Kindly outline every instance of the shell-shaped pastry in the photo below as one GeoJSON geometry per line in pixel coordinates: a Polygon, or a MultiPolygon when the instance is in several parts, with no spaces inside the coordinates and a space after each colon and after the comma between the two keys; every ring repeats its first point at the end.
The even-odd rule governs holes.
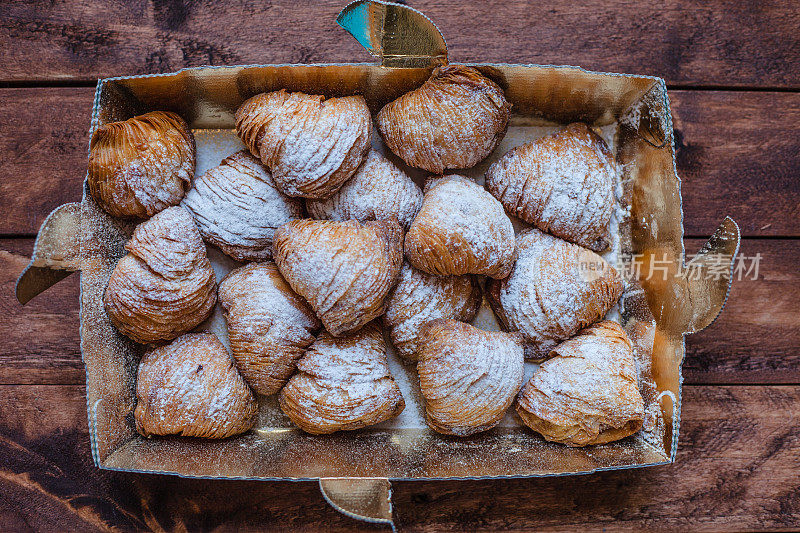
{"type": "Polygon", "coordinates": [[[256,393],[264,395],[277,393],[295,371],[296,362],[312,342],[322,325],[306,302],[294,292],[280,274],[273,262],[248,264],[232,271],[221,281],[219,288],[219,300],[225,312],[231,349],[239,371],[256,393]]]}
{"type": "Polygon", "coordinates": [[[500,421],[522,386],[524,378],[524,359],[522,342],[518,334],[486,331],[456,320],[433,320],[423,327],[423,337],[417,366],[422,394],[425,400],[425,411],[427,424],[439,433],[466,436],[490,429],[500,421]]]}
{"type": "Polygon", "coordinates": [[[314,434],[328,434],[336,431],[360,429],[394,417],[403,411],[405,403],[400,390],[390,373],[387,361],[386,348],[381,331],[373,325],[368,325],[358,332],[343,337],[333,337],[324,331],[297,363],[298,371],[280,392],[279,399],[280,407],[291,420],[304,431],[314,434]]]}
{"type": "Polygon", "coordinates": [[[385,157],[376,151],[371,151],[353,177],[349,180],[331,197],[325,200],[307,200],[306,205],[310,215],[318,219],[346,220],[355,219],[362,222],[374,219],[386,219],[394,216],[405,229],[409,227],[420,208],[423,198],[422,190],[400,169],[385,157]]]}
{"type": "Polygon", "coordinates": [[[191,183],[195,166],[195,141],[190,129],[184,120],[175,113],[156,111],[137,116],[124,121],[108,123],[98,127],[91,137],[88,172],[88,184],[91,195],[104,210],[113,216],[120,217],[146,218],[180,202],[191,183]]]}
{"type": "Polygon", "coordinates": [[[120,259],[110,277],[104,296],[105,308],[112,322],[123,334],[140,343],[148,343],[169,340],[189,331],[202,322],[210,315],[216,302],[216,280],[202,240],[189,212],[180,207],[170,207],[138,225],[125,248],[129,253],[120,259]]]}
{"type": "Polygon", "coordinates": [[[411,166],[421,168],[440,175],[447,169],[464,169],[472,167],[489,155],[505,134],[510,116],[511,104],[507,101],[501,88],[473,68],[459,65],[448,65],[435,68],[429,79],[421,86],[384,106],[377,116],[377,125],[384,140],[393,152],[411,166]]]}
{"type": "Polygon", "coordinates": [[[408,263],[404,263],[396,285],[390,294],[382,320],[399,355],[409,361],[417,361],[422,327],[428,322],[437,319],[453,319],[469,322],[474,318],[482,302],[480,286],[473,276],[438,276],[427,274],[412,267],[408,263]]]}
{"type": "Polygon", "coordinates": [[[274,248],[275,261],[281,273],[295,291],[307,301],[330,333],[336,336],[358,329],[383,313],[387,294],[394,285],[402,263],[402,230],[395,219],[360,223],[356,221],[298,220],[287,223],[276,230],[274,248]]]}
{"type": "Polygon", "coordinates": [[[224,438],[245,432],[254,425],[258,409],[255,397],[234,365],[223,344],[213,334],[195,333],[185,335],[166,345],[145,353],[139,364],[136,387],[137,404],[134,413],[136,430],[145,437],[156,435],[178,435],[190,437],[224,438]]]}
{"type": "Polygon", "coordinates": [[[503,278],[509,275],[515,259],[515,239],[513,225],[499,201],[469,178],[457,175],[449,175],[428,180],[422,207],[407,233],[405,241],[405,253],[408,260],[413,266],[427,273],[441,276],[450,275],[482,274],[495,278],[503,278]]]}
{"type": "Polygon", "coordinates": [[[507,330],[521,332],[526,342],[526,357],[536,360],[543,359],[556,344],[572,336],[581,329],[601,319],[617,302],[623,291],[623,281],[615,269],[594,252],[544,233],[536,229],[530,229],[517,236],[517,261],[509,277],[501,281],[488,280],[486,296],[491,306],[507,330]]]}
{"type": "Polygon", "coordinates": [[[602,251],[610,245],[608,226],[615,206],[614,191],[617,166],[611,153],[604,141],[583,123],[574,123],[557,132],[513,149],[490,167],[486,175],[486,187],[504,206],[508,212],[546,232],[596,251],[602,251]]]}
{"type": "Polygon", "coordinates": [[[275,229],[287,221],[304,217],[302,200],[286,196],[277,189],[269,172],[256,158],[246,151],[240,151],[224,159],[219,166],[209,170],[196,180],[193,187],[186,195],[182,203],[193,215],[203,238],[221,249],[226,254],[239,261],[263,261],[271,258],[272,241],[275,229]]]}
{"type": "Polygon", "coordinates": [[[641,428],[644,417],[644,403],[638,387],[634,356],[630,339],[616,322],[603,321],[579,332],[577,336],[562,343],[553,349],[553,358],[541,364],[518,397],[516,409],[523,422],[546,439],[575,447],[611,442],[629,436],[641,428]]]}
{"type": "Polygon", "coordinates": [[[362,95],[326,99],[322,96],[281,90],[257,95],[245,102],[236,112],[236,127],[238,134],[253,154],[259,157],[270,170],[278,188],[287,196],[319,199],[330,197],[354,174],[369,149],[372,124],[370,112],[362,95]]]}

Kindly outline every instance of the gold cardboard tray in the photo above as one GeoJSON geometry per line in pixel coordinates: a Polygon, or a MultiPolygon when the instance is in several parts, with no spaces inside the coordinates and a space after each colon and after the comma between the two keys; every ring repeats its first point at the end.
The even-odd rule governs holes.
{"type": "MultiPolygon", "coordinates": [[[[463,479],[565,475],[674,462],[678,439],[684,335],[707,327],[721,311],[729,290],[730,276],[706,276],[701,273],[723,264],[728,272],[738,250],[739,232],[735,223],[727,217],[692,263],[696,276],[681,276],[684,249],[680,182],[675,169],[672,126],[666,88],[661,78],[593,72],[574,67],[530,65],[471,64],[504,88],[516,121],[544,124],[584,121],[598,127],[614,127],[617,158],[622,167],[623,203],[631,209],[620,229],[620,255],[639,257],[642,264],[668,257],[671,262],[663,279],[641,281],[623,296],[621,321],[646,357],[654,422],[636,437],[578,450],[548,442],[521,426],[506,426],[466,439],[442,436],[424,427],[382,427],[321,437],[307,435],[275,419],[275,399],[260,399],[261,415],[255,431],[223,441],[174,438],[145,439],[135,432],[132,417],[137,364],[143,349],[114,330],[103,308],[101,295],[134,225],[113,219],[97,207],[85,184],[82,202],[60,206],[43,222],[30,264],[17,281],[17,297],[23,304],[74,271],[81,271],[81,347],[87,375],[87,401],[93,459],[100,468],[212,478],[271,479],[319,479],[324,496],[337,509],[358,518],[381,522],[391,522],[390,479],[463,479]]],[[[268,65],[190,68],[175,73],[103,79],[97,83],[90,134],[100,125],[157,109],[179,112],[195,130],[233,128],[235,111],[244,100],[260,92],[281,89],[336,96],[362,93],[373,112],[422,83],[435,65],[447,62],[447,48],[435,25],[417,11],[401,5],[363,0],[346,7],[338,21],[382,62],[376,64],[268,65]]]]}

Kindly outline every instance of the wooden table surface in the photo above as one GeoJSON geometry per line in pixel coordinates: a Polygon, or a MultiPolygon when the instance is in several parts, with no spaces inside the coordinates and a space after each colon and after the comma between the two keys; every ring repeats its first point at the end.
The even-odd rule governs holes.
{"type": "MultiPolygon", "coordinates": [[[[411,530],[545,529],[550,530],[782,530],[800,529],[800,126],[800,8],[796,1],[733,2],[724,0],[645,2],[625,0],[468,2],[419,0],[411,3],[435,21],[448,41],[452,61],[572,64],[595,70],[647,74],[666,78],[670,91],[684,206],[687,253],[696,251],[726,214],[738,221],[743,235],[741,254],[763,256],[757,280],[735,281],[725,312],[709,329],[687,338],[680,445],[675,465],[564,478],[474,482],[402,482],[393,484],[397,526],[411,530]]],[[[287,63],[370,61],[368,54],[333,21],[346,2],[130,0],[1,0],[0,15],[0,292],[0,530],[91,530],[324,529],[375,529],[338,514],[321,499],[316,483],[207,481],[101,471],[93,465],[89,446],[83,368],[79,348],[77,275],[69,278],[22,308],[13,297],[14,282],[28,260],[36,231],[49,211],[63,202],[78,201],[86,170],[89,117],[97,77],[162,72],[206,64],[287,63]]]]}

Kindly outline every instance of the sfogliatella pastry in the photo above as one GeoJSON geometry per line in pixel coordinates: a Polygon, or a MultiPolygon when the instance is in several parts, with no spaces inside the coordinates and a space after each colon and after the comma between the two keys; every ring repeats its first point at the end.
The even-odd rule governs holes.
{"type": "Polygon", "coordinates": [[[170,340],[193,329],[210,315],[216,302],[216,280],[202,240],[189,212],[180,207],[170,207],[135,227],[132,239],[124,246],[128,253],[120,259],[110,277],[104,296],[105,308],[113,324],[124,334],[137,342],[148,343],[170,340]]]}
{"type": "Polygon", "coordinates": [[[211,169],[195,180],[193,188],[187,193],[182,205],[192,213],[204,239],[220,248],[226,254],[239,261],[263,261],[271,258],[272,240],[275,228],[290,220],[303,217],[303,205],[301,200],[286,196],[277,189],[271,175],[259,160],[246,151],[240,151],[224,159],[219,166],[211,169]]]}
{"type": "Polygon", "coordinates": [[[510,116],[511,104],[507,101],[501,88],[473,68],[459,65],[449,65],[435,68],[429,79],[420,87],[402,96],[385,106],[377,115],[377,125],[384,140],[393,152],[411,166],[421,168],[440,175],[447,169],[464,169],[472,167],[489,155],[505,134],[510,116]]]}
{"type": "Polygon", "coordinates": [[[536,371],[517,399],[516,410],[525,424],[549,440],[575,447],[606,443],[627,437],[640,429],[644,418],[644,403],[638,387],[634,356],[630,339],[616,322],[603,321],[581,331],[574,337],[553,348],[553,358],[543,363],[536,371]]]}
{"type": "Polygon", "coordinates": [[[356,333],[336,338],[326,332],[322,333],[297,363],[298,371],[280,392],[279,399],[280,407],[291,420],[304,431],[314,434],[326,434],[342,430],[354,430],[373,425],[396,416],[403,411],[405,404],[402,394],[389,371],[384,340],[379,329],[371,324],[356,333]]]}
{"type": "Polygon", "coordinates": [[[520,331],[526,340],[526,357],[536,360],[544,359],[556,344],[570,337],[583,328],[601,319],[617,302],[624,288],[622,279],[614,268],[594,252],[544,233],[536,229],[530,229],[517,236],[517,261],[509,277],[503,280],[488,280],[486,290],[487,299],[505,328],[510,331],[520,331]]]}
{"type": "Polygon", "coordinates": [[[405,240],[405,253],[408,260],[413,266],[427,273],[442,276],[451,275],[482,274],[495,278],[503,278],[509,275],[515,259],[515,239],[513,226],[500,203],[480,186],[468,178],[456,174],[430,179],[426,185],[426,191],[422,206],[411,226],[405,240]]]}
{"type": "Polygon", "coordinates": [[[257,156],[270,170],[278,188],[288,196],[318,199],[330,197],[354,174],[370,147],[371,115],[363,96],[352,96],[326,99],[322,96],[281,90],[253,96],[236,111],[236,130],[253,155],[257,156]]]}
{"type": "Polygon", "coordinates": [[[288,222],[276,230],[274,241],[275,261],[281,273],[295,291],[307,300],[328,331],[335,336],[358,329],[384,312],[386,295],[394,285],[402,263],[402,231],[396,219],[362,222],[355,221],[299,220],[288,222]]]}
{"type": "Polygon", "coordinates": [[[195,166],[195,140],[186,122],[176,113],[155,111],[123,121],[105,124],[98,127],[91,137],[88,173],[88,184],[91,195],[104,210],[113,216],[119,217],[146,218],[180,202],[191,183],[195,166]]]}
{"type": "Polygon", "coordinates": [[[178,435],[190,437],[224,438],[248,431],[255,423],[258,407],[255,397],[239,373],[222,343],[213,334],[196,333],[185,335],[166,345],[145,353],[139,364],[136,387],[137,404],[134,413],[136,430],[145,437],[157,435],[178,435]]]}
{"type": "Polygon", "coordinates": [[[426,421],[431,428],[440,433],[465,436],[490,429],[500,421],[522,386],[524,378],[524,361],[522,341],[518,334],[485,331],[455,320],[433,320],[424,326],[417,367],[420,381],[420,388],[425,401],[426,421]]]}
{"type": "Polygon", "coordinates": [[[239,371],[257,394],[270,395],[278,392],[294,372],[296,362],[302,355],[305,349],[313,342],[321,324],[307,303],[295,293],[281,275],[273,262],[248,264],[232,271],[221,281],[219,288],[219,300],[225,312],[231,349],[239,371]]]}
{"type": "Polygon", "coordinates": [[[610,245],[608,225],[615,207],[614,191],[617,169],[613,156],[603,140],[584,123],[573,123],[558,132],[515,148],[490,167],[486,175],[486,188],[500,200],[508,212],[546,232],[596,251],[602,251],[610,245]]]}
{"type": "Polygon", "coordinates": [[[355,219],[362,222],[373,219],[386,219],[394,216],[406,230],[410,226],[422,203],[423,194],[420,188],[401,170],[384,156],[372,150],[353,176],[331,197],[325,200],[308,200],[306,203],[310,216],[319,219],[346,220],[355,219]]]}
{"type": "Polygon", "coordinates": [[[437,319],[454,319],[468,322],[474,318],[480,306],[482,300],[480,287],[473,276],[438,276],[427,274],[412,267],[408,263],[404,263],[396,285],[390,294],[382,320],[399,355],[408,361],[417,361],[422,327],[428,322],[437,319]]]}

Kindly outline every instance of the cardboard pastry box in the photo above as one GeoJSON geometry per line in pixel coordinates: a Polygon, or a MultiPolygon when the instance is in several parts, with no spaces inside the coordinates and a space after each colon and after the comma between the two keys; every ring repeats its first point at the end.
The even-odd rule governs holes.
{"type": "MultiPolygon", "coordinates": [[[[98,208],[84,184],[83,201],[58,207],[42,225],[30,265],[18,280],[17,297],[24,303],[74,271],[81,271],[81,347],[86,370],[86,389],[93,458],[98,467],[126,471],[167,473],[190,477],[260,479],[319,479],[322,492],[334,507],[354,517],[380,522],[391,522],[390,479],[461,479],[554,476],[663,464],[675,461],[681,406],[681,365],[684,355],[684,335],[704,328],[720,313],[728,293],[730,276],[685,276],[680,178],[676,175],[671,117],[665,82],[655,77],[591,72],[575,67],[531,65],[472,64],[502,87],[514,111],[507,137],[491,157],[497,158],[510,148],[571,121],[586,121],[607,138],[620,166],[618,239],[609,259],[639,258],[640,270],[666,258],[665,275],[650,279],[632,276],[619,307],[619,319],[635,343],[647,413],[643,430],[617,443],[575,449],[548,442],[513,420],[487,432],[465,439],[442,436],[429,429],[419,415],[419,394],[409,370],[394,362],[392,367],[409,405],[402,418],[367,430],[312,437],[293,427],[281,413],[274,398],[260,398],[259,419],[254,431],[222,441],[173,438],[145,439],[135,431],[132,417],[137,365],[144,348],[119,334],[112,326],[101,303],[106,284],[134,224],[115,220],[98,208]]],[[[99,125],[155,110],[177,111],[192,126],[197,140],[198,173],[241,147],[232,130],[237,106],[253,95],[282,88],[327,96],[362,94],[373,113],[402,94],[421,85],[436,65],[447,63],[447,48],[437,28],[422,13],[398,4],[362,0],[345,7],[337,21],[381,61],[377,64],[267,65],[187,68],[176,73],[103,79],[98,81],[90,135],[99,125]]],[[[738,250],[739,232],[735,222],[726,218],[690,266],[699,274],[722,262],[728,270],[738,250]]],[[[209,253],[219,276],[235,264],[211,248],[209,253]]],[[[218,312],[204,327],[225,336],[224,323],[218,312]]],[[[480,180],[486,163],[467,173],[480,180]]]]}

